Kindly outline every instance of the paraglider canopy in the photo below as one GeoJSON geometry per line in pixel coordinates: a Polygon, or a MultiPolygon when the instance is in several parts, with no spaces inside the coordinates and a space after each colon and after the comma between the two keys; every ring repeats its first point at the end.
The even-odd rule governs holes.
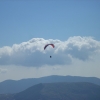
{"type": "Polygon", "coordinates": [[[55,47],[54,44],[48,44],[44,46],[44,51],[47,47],[47,46],[51,45],[53,48],[55,47]]]}

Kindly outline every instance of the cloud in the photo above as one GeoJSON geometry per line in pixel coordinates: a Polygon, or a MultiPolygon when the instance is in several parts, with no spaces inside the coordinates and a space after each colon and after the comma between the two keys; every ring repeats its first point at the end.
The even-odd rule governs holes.
{"type": "Polygon", "coordinates": [[[7,71],[7,69],[0,68],[0,73],[6,73],[7,71]]]}
{"type": "Polygon", "coordinates": [[[27,66],[40,67],[44,65],[62,65],[71,64],[73,58],[78,59],[84,61],[88,60],[88,59],[92,58],[92,56],[98,53],[100,53],[100,42],[95,40],[91,37],[87,37],[73,36],[75,37],[70,37],[68,40],[64,41],[50,39],[46,40],[42,38],[34,38],[26,42],[22,42],[21,44],[15,44],[11,47],[7,46],[0,48],[0,65],[10,65],[27,66]],[[44,46],[49,43],[53,43],[55,46],[54,50],[51,46],[50,46],[44,50],[44,46]],[[49,58],[50,55],[52,55],[52,58],[49,58]]]}

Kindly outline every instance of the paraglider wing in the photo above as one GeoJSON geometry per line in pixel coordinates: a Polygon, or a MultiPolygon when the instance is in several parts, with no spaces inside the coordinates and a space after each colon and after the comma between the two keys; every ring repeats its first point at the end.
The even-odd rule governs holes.
{"type": "Polygon", "coordinates": [[[44,46],[44,49],[45,51],[46,47],[50,45],[54,48],[55,47],[54,44],[48,44],[44,46]]]}

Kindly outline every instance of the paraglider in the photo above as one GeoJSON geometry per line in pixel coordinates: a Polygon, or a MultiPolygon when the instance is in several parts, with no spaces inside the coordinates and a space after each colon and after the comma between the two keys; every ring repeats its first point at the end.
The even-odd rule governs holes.
{"type": "MultiPolygon", "coordinates": [[[[55,47],[54,44],[47,44],[44,46],[44,50],[50,45],[54,48],[55,47]]],[[[52,58],[51,54],[50,57],[51,58],[52,58]]]]}

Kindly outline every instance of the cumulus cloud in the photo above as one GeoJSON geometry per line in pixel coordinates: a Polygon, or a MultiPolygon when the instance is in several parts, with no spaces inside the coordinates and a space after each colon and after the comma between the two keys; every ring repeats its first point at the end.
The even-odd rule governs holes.
{"type": "Polygon", "coordinates": [[[0,65],[13,65],[28,66],[39,67],[45,65],[62,65],[71,64],[72,62],[72,58],[76,58],[84,61],[90,59],[90,57],[97,53],[100,53],[100,42],[95,40],[91,37],[84,37],[76,36],[74,37],[70,37],[68,40],[64,41],[50,39],[46,40],[42,38],[34,38],[26,42],[22,42],[21,44],[15,44],[11,47],[7,46],[0,48],[0,65]],[[54,50],[51,46],[49,46],[47,47],[45,51],[44,48],[44,46],[49,43],[53,43],[55,46],[54,50]],[[52,58],[50,59],[49,57],[51,54],[52,58]]]}

